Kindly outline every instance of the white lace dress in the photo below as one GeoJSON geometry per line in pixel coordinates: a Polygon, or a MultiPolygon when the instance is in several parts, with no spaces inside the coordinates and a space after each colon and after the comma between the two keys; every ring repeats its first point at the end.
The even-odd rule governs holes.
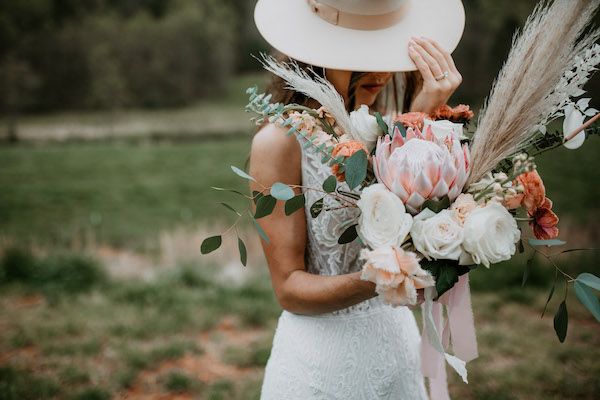
{"type": "MultiPolygon", "coordinates": [[[[299,315],[284,310],[279,318],[273,342],[271,354],[267,364],[261,394],[261,400],[359,400],[391,399],[396,400],[419,400],[428,398],[420,368],[420,334],[412,311],[406,307],[393,308],[382,303],[379,296],[345,309],[315,316],[299,315]]],[[[335,275],[358,271],[362,268],[359,259],[360,245],[356,242],[341,246],[337,243],[340,224],[356,216],[355,211],[347,209],[325,212],[314,219],[310,216],[309,207],[321,197],[313,191],[305,192],[308,235],[308,242],[306,254],[306,267],[309,272],[322,275],[335,275]]],[[[330,174],[329,167],[320,163],[320,156],[302,148],[302,177],[304,186],[319,187],[330,174]]]]}

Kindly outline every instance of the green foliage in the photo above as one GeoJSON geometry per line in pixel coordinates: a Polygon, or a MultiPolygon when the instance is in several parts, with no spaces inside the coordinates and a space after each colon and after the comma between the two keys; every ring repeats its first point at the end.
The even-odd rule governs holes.
{"type": "Polygon", "coordinates": [[[162,382],[165,389],[170,392],[179,393],[189,392],[196,391],[201,387],[200,382],[190,376],[186,373],[182,371],[176,370],[171,370],[165,376],[161,377],[162,382]]]}
{"type": "Polygon", "coordinates": [[[207,238],[202,242],[201,247],[201,253],[204,254],[208,254],[216,250],[221,246],[222,242],[222,237],[219,235],[215,236],[214,236],[207,238]]]}
{"type": "Polygon", "coordinates": [[[429,271],[435,279],[435,286],[438,297],[445,293],[447,291],[451,289],[458,280],[460,275],[470,272],[470,268],[466,266],[462,266],[458,265],[458,262],[449,260],[424,260],[421,262],[422,268],[429,271]]]}
{"type": "Polygon", "coordinates": [[[581,302],[592,314],[599,323],[600,321],[600,302],[590,286],[586,285],[583,281],[578,278],[574,283],[575,292],[578,298],[581,302]]]}
{"type": "Polygon", "coordinates": [[[255,342],[243,347],[230,347],[226,349],[223,356],[223,360],[228,363],[244,368],[257,366],[260,367],[264,367],[267,363],[271,349],[271,341],[265,341],[263,342],[255,342]]]}
{"type": "Polygon", "coordinates": [[[69,0],[25,2],[22,6],[14,2],[3,2],[0,6],[0,59],[8,60],[0,65],[0,77],[14,76],[8,82],[10,93],[20,94],[20,99],[3,97],[0,101],[8,100],[19,109],[55,109],[91,107],[110,108],[126,106],[143,106],[150,107],[182,105],[221,89],[236,68],[235,49],[237,45],[232,23],[237,24],[236,5],[216,0],[198,1],[189,0],[171,1],[128,1],[118,2],[110,0],[77,2],[69,0]]]}
{"type": "Polygon", "coordinates": [[[563,300],[560,304],[555,315],[554,320],[554,329],[561,343],[565,340],[567,332],[568,324],[568,314],[566,304],[566,300],[563,300]]]}
{"type": "Polygon", "coordinates": [[[532,246],[548,246],[546,247],[560,246],[566,244],[566,242],[558,239],[545,240],[535,239],[530,238],[529,240],[528,238],[528,243],[532,246]]]}
{"type": "Polygon", "coordinates": [[[312,218],[317,218],[323,210],[324,204],[324,198],[321,198],[313,203],[310,208],[310,213],[312,218]]]}
{"type": "Polygon", "coordinates": [[[303,208],[305,204],[305,198],[304,194],[300,194],[285,202],[285,213],[287,216],[291,215],[295,212],[303,208]]]}
{"type": "Polygon", "coordinates": [[[388,134],[389,134],[389,128],[388,126],[383,119],[381,113],[377,112],[374,113],[376,120],[379,126],[382,131],[384,136],[388,134]]]}
{"type": "Polygon", "coordinates": [[[80,255],[69,254],[57,255],[48,258],[38,259],[33,256],[27,251],[16,248],[12,248],[6,251],[0,262],[0,273],[5,283],[19,283],[28,287],[41,290],[48,295],[60,295],[64,293],[81,293],[103,284],[107,281],[105,270],[95,261],[90,258],[80,255]]]}
{"type": "Polygon", "coordinates": [[[242,264],[242,265],[246,266],[247,262],[247,250],[245,244],[242,239],[238,237],[238,247],[240,256],[240,260],[242,264]]]}
{"type": "Polygon", "coordinates": [[[331,193],[335,191],[337,186],[337,180],[335,176],[331,175],[324,181],[322,186],[324,191],[328,193],[331,193]]]}
{"type": "Polygon", "coordinates": [[[428,208],[435,213],[439,213],[441,211],[450,207],[450,201],[448,196],[444,196],[443,198],[438,201],[430,199],[426,200],[423,204],[422,209],[428,208]]]}
{"type": "Polygon", "coordinates": [[[350,243],[355,240],[358,236],[357,229],[357,224],[354,224],[347,228],[341,235],[338,239],[338,244],[345,244],[350,243]]]}
{"type": "Polygon", "coordinates": [[[52,380],[36,376],[32,373],[26,370],[15,369],[9,366],[0,366],[0,394],[3,400],[27,400],[46,399],[54,397],[59,391],[59,385],[52,380]]]}
{"type": "Polygon", "coordinates": [[[73,395],[69,397],[69,400],[110,400],[112,397],[111,393],[101,388],[95,387],[91,387],[82,390],[73,395]]]}
{"type": "Polygon", "coordinates": [[[349,185],[350,189],[354,189],[360,185],[366,178],[367,174],[368,161],[368,157],[365,151],[360,150],[356,152],[351,156],[345,160],[344,165],[345,179],[347,184],[349,185]]]}
{"type": "Polygon", "coordinates": [[[287,185],[280,182],[277,182],[272,185],[270,193],[274,197],[278,200],[285,201],[292,199],[295,195],[293,190],[287,185]]]}
{"type": "Polygon", "coordinates": [[[232,171],[239,176],[245,179],[251,180],[252,181],[256,181],[255,179],[239,168],[234,166],[231,166],[232,171]]]}
{"type": "Polygon", "coordinates": [[[266,195],[259,198],[256,205],[256,211],[254,217],[255,219],[259,219],[269,215],[273,212],[277,202],[276,198],[270,195],[266,195]]]}
{"type": "Polygon", "coordinates": [[[252,218],[252,220],[253,224],[259,235],[266,243],[268,243],[271,241],[266,233],[258,223],[255,218],[252,218]]]}

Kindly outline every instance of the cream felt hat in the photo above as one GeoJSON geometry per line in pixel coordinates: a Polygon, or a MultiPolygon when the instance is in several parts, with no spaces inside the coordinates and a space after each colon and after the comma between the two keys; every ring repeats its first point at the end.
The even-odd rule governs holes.
{"type": "Polygon", "coordinates": [[[364,72],[386,72],[409,71],[417,69],[408,54],[408,42],[412,36],[424,36],[435,40],[444,48],[451,52],[456,48],[464,30],[465,16],[462,0],[258,0],[255,9],[255,21],[259,31],[269,44],[291,58],[313,65],[328,68],[364,72]]]}

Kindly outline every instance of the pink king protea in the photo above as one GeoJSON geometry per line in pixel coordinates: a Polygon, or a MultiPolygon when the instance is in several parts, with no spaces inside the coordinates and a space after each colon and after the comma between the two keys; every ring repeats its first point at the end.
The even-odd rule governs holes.
{"type": "Polygon", "coordinates": [[[467,145],[461,145],[459,140],[450,136],[440,139],[435,137],[429,126],[424,135],[417,129],[408,128],[405,139],[396,129],[393,140],[388,135],[378,140],[376,151],[373,161],[374,171],[378,181],[383,184],[391,191],[400,197],[409,212],[415,214],[419,212],[424,202],[429,199],[438,200],[447,195],[452,202],[461,192],[468,178],[470,165],[469,150],[467,145]]]}

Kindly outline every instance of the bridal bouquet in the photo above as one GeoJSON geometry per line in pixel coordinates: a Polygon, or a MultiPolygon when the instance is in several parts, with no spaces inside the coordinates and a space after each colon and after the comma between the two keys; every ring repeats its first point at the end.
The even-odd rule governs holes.
{"type": "MultiPolygon", "coordinates": [[[[478,357],[468,285],[468,272],[479,267],[489,268],[530,247],[535,254],[540,248],[565,244],[559,238],[558,218],[535,165],[534,156],[562,146],[573,149],[583,145],[586,135],[599,134],[600,128],[593,123],[600,117],[582,88],[600,62],[600,46],[594,43],[600,34],[595,30],[577,41],[597,2],[587,6],[582,2],[572,9],[569,1],[558,1],[538,7],[514,42],[508,58],[479,117],[474,134],[464,129],[474,115],[467,105],[443,106],[430,114],[415,112],[382,116],[364,105],[348,114],[343,100],[330,83],[317,75],[305,72],[293,63],[280,63],[270,57],[263,57],[263,64],[267,70],[283,78],[291,88],[317,100],[323,107],[312,109],[294,104],[271,103],[269,94],[260,94],[256,88],[248,89],[249,99],[247,110],[254,113],[257,125],[269,122],[285,127],[288,135],[298,136],[307,150],[319,153],[332,174],[318,187],[295,186],[277,183],[248,197],[257,205],[252,219],[260,235],[268,241],[256,220],[271,214],[278,201],[284,202],[287,216],[306,206],[304,194],[295,194],[294,189],[319,191],[324,196],[309,207],[311,216],[318,219],[321,213],[348,207],[360,209],[357,219],[344,222],[338,242],[342,245],[359,239],[364,245],[362,279],[374,282],[382,300],[393,306],[414,305],[417,300],[417,289],[424,289],[424,337],[422,351],[426,376],[434,377],[443,358],[466,380],[465,362],[478,357]],[[548,127],[551,122],[563,118],[562,131],[551,132],[548,127]],[[442,305],[447,306],[448,324],[442,325],[442,305]],[[545,28],[568,20],[561,29],[551,30],[545,28]],[[450,336],[455,355],[446,354],[450,336]],[[548,48],[555,52],[552,61],[548,64],[548,48]],[[329,196],[334,202],[323,202],[329,196]]],[[[593,290],[600,290],[600,278],[586,272],[572,278],[556,267],[567,283],[573,283],[579,301],[600,321],[600,304],[593,290]]],[[[563,300],[555,314],[554,327],[561,342],[565,339],[568,320],[566,304],[563,300]]],[[[221,245],[221,235],[206,239],[201,246],[203,254],[214,250],[221,245]]],[[[255,179],[233,166],[233,171],[245,179],[255,179]]],[[[245,264],[245,245],[238,237],[242,260],[245,264]]],[[[554,286],[549,295],[547,305],[554,292],[554,286]]]]}

